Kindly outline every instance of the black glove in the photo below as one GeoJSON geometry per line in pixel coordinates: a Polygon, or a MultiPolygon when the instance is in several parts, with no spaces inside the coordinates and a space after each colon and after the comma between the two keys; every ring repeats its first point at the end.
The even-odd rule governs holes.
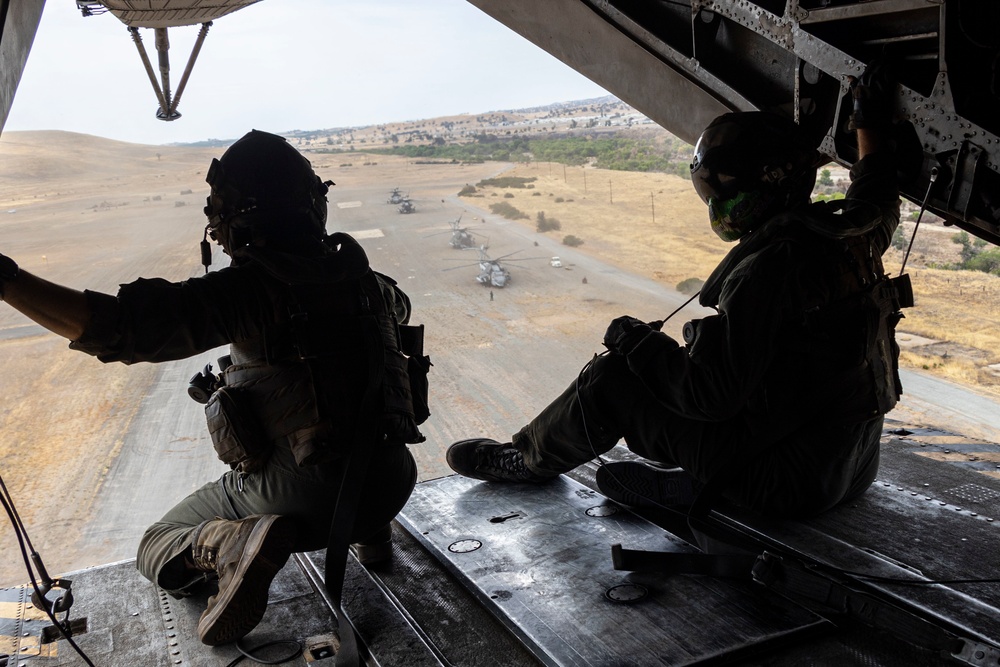
{"type": "Polygon", "coordinates": [[[631,316],[626,315],[614,319],[609,326],[605,334],[603,344],[611,353],[626,356],[647,336],[654,330],[649,325],[631,316]]]}
{"type": "Polygon", "coordinates": [[[853,103],[852,125],[854,129],[887,129],[891,124],[897,87],[896,67],[888,60],[879,58],[872,61],[867,67],[859,79],[854,79],[851,84],[853,103]]]}
{"type": "Polygon", "coordinates": [[[0,301],[4,296],[4,284],[17,278],[19,268],[14,260],[0,253],[0,301]]]}

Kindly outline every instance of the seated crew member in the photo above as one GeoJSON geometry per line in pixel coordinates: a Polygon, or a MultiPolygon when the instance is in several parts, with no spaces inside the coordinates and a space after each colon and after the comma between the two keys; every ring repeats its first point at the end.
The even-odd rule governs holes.
{"type": "Polygon", "coordinates": [[[704,285],[699,301],[719,313],[691,323],[686,346],[631,316],[613,320],[603,340],[610,353],[595,358],[566,390],[506,443],[480,438],[453,443],[446,456],[453,470],[473,479],[508,482],[542,482],[609,451],[622,437],[631,451],[661,465],[653,466],[634,461],[604,464],[597,472],[598,487],[612,498],[633,505],[662,506],[689,505],[701,487],[714,479],[726,498],[760,512],[783,516],[813,516],[862,493],[876,477],[883,417],[900,395],[893,329],[900,316],[880,260],[899,221],[899,197],[894,160],[885,146],[894,85],[873,69],[853,86],[859,156],[845,200],[834,204],[809,202],[821,156],[793,121],[767,112],[728,113],[714,120],[700,136],[691,169],[694,186],[708,207],[712,228],[723,240],[738,241],[704,285]]]}
{"type": "Polygon", "coordinates": [[[231,266],[175,284],[156,277],[122,285],[117,296],[60,287],[19,269],[12,259],[0,255],[0,284],[4,301],[50,330],[71,340],[70,348],[93,354],[105,362],[158,362],[188,357],[230,343],[229,364],[219,378],[205,376],[212,398],[205,407],[217,452],[233,469],[189,495],[147,529],[138,548],[137,567],[147,578],[177,597],[187,596],[207,581],[218,577],[219,593],[210,598],[198,626],[199,638],[214,646],[236,640],[257,626],[265,611],[270,583],[291,553],[326,547],[344,465],[339,452],[363,425],[361,397],[372,372],[366,353],[374,344],[357,333],[357,322],[374,317],[382,380],[369,431],[378,434],[350,538],[359,550],[385,558],[391,535],[389,523],[406,502],[416,482],[416,463],[405,445],[424,439],[415,425],[395,330],[409,318],[409,299],[389,278],[373,273],[362,247],[346,234],[325,234],[328,186],[314,172],[309,162],[280,136],[254,130],[235,143],[210,168],[207,231],[231,258],[231,266]]]}

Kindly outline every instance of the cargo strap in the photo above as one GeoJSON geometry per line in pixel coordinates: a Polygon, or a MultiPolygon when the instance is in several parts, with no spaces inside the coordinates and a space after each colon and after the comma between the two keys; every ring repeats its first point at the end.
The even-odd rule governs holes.
{"type": "Polygon", "coordinates": [[[357,639],[351,623],[343,609],[342,598],[349,547],[361,494],[371,458],[373,447],[379,438],[378,399],[380,394],[384,369],[382,338],[376,318],[363,318],[367,321],[364,334],[366,352],[369,358],[369,373],[352,442],[343,459],[338,495],[331,523],[325,562],[325,586],[336,614],[340,646],[335,659],[335,667],[358,667],[361,663],[357,639]]]}

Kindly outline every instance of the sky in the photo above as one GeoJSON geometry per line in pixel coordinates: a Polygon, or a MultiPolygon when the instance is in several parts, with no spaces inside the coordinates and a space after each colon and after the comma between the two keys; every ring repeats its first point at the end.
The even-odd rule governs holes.
{"type": "MultiPolygon", "coordinates": [[[[183,118],[166,123],[153,117],[159,104],[127,29],[111,13],[84,18],[72,0],[48,0],[4,131],[61,129],[136,143],[159,144],[239,137],[251,128],[277,132],[357,126],[542,105],[605,96],[605,91],[464,0],[264,0],[216,21],[211,28],[178,106],[183,118]]],[[[171,86],[176,90],[198,31],[198,25],[170,29],[171,86]]],[[[140,30],[154,68],[157,63],[152,30],[140,30]]]]}

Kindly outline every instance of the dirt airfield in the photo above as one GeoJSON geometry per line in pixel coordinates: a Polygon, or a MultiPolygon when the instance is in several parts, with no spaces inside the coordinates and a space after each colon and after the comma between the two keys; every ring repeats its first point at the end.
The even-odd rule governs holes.
{"type": "MultiPolygon", "coordinates": [[[[433,360],[432,417],[424,427],[429,443],[415,448],[422,480],[447,474],[442,452],[452,440],[475,435],[506,437],[560,391],[599,346],[607,321],[626,312],[645,319],[661,319],[684,300],[672,290],[682,279],[705,277],[728,248],[708,232],[703,206],[683,178],[658,174],[633,174],[544,163],[423,164],[404,159],[355,153],[310,155],[319,174],[334,180],[329,227],[357,234],[376,268],[394,276],[415,302],[415,322],[428,325],[427,349],[433,360]],[[491,257],[513,253],[511,286],[492,290],[476,284],[475,252],[449,248],[449,223],[461,216],[462,225],[489,243],[491,257]],[[463,185],[501,174],[537,178],[530,190],[480,189],[476,197],[456,197],[463,185]],[[385,201],[394,186],[413,196],[418,212],[404,216],[385,201]],[[516,223],[489,213],[489,204],[506,200],[529,217],[516,223]],[[538,210],[561,222],[561,231],[537,234],[534,225],[538,210]],[[575,250],[560,243],[568,233],[584,240],[575,250]],[[548,264],[558,254],[562,268],[548,264]]],[[[183,391],[202,359],[158,365],[108,365],[67,349],[66,341],[47,333],[6,306],[0,306],[0,439],[0,473],[51,573],[56,573],[132,557],[141,529],[185,494],[221,473],[194,404],[183,391]],[[162,428],[163,442],[146,443],[139,426],[168,412],[185,414],[182,425],[162,428]],[[124,473],[123,458],[142,450],[149,479],[138,481],[124,473]],[[149,404],[167,386],[177,402],[149,404]]],[[[110,293],[139,276],[181,280],[200,273],[198,246],[204,231],[205,170],[222,149],[144,146],[61,132],[5,133],[0,143],[0,249],[27,270],[58,283],[110,293]]],[[[915,347],[907,361],[943,374],[958,368],[984,391],[996,391],[991,365],[999,362],[1000,282],[995,277],[922,268],[930,258],[955,251],[940,236],[948,230],[919,236],[911,266],[919,301],[902,326],[936,351],[915,347]]],[[[0,527],[0,587],[25,580],[11,528],[0,527]]],[[[677,337],[682,323],[702,312],[690,306],[664,328],[677,337]]],[[[891,255],[886,268],[897,270],[901,256],[891,255]]],[[[216,252],[216,268],[226,260],[216,252]]]]}

